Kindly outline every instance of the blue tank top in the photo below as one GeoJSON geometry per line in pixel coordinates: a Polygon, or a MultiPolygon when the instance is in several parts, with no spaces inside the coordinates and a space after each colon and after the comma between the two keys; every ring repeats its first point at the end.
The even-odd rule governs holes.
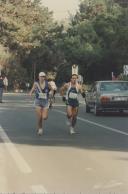
{"type": "Polygon", "coordinates": [[[48,100],[49,92],[48,82],[49,81],[45,80],[45,85],[44,89],[42,89],[39,83],[40,82],[35,82],[36,86],[35,91],[35,95],[36,99],[39,99],[39,94],[42,93],[46,94],[47,99],[45,100],[48,100]],[[38,86],[39,84],[39,88],[38,86]],[[41,91],[40,92],[40,90],[41,90],[41,91]]]}
{"type": "Polygon", "coordinates": [[[76,86],[74,87],[70,85],[70,86],[67,92],[67,105],[69,105],[75,107],[79,106],[78,95],[78,90],[76,86]]]}

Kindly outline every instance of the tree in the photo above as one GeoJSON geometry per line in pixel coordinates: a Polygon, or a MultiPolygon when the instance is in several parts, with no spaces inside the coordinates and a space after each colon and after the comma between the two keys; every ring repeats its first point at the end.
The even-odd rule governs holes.
{"type": "Polygon", "coordinates": [[[110,4],[109,0],[95,0],[87,1],[85,0],[80,2],[79,10],[76,14],[72,19],[63,44],[63,47],[67,61],[71,63],[75,63],[79,65],[80,74],[83,74],[85,81],[92,81],[102,79],[111,79],[111,72],[113,71],[118,75],[122,70],[122,64],[128,64],[127,51],[127,29],[126,20],[127,16],[125,8],[120,7],[117,3],[110,4]]]}
{"type": "MultiPolygon", "coordinates": [[[[20,66],[26,68],[25,66],[25,62],[26,60],[31,61],[30,65],[32,65],[31,53],[38,53],[36,52],[40,50],[40,55],[42,51],[41,47],[45,47],[46,48],[45,44],[46,42],[46,38],[47,40],[50,35],[50,31],[54,25],[52,17],[52,12],[49,12],[47,8],[41,5],[39,0],[32,1],[28,0],[22,0],[24,1],[16,0],[13,0],[9,1],[1,1],[0,4],[1,17],[0,18],[0,43],[5,46],[8,47],[9,52],[11,53],[13,57],[12,56],[13,63],[16,63],[18,70],[20,66]]],[[[10,61],[10,65],[12,64],[10,61]]],[[[38,63],[38,61],[35,62],[38,63]]],[[[46,54],[46,49],[45,52],[46,54]]]]}

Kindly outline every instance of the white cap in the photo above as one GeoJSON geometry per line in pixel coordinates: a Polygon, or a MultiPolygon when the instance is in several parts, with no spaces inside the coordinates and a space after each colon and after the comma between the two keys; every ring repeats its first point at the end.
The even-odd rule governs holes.
{"type": "Polygon", "coordinates": [[[41,72],[40,71],[39,76],[45,76],[47,75],[43,72],[41,72]]]}

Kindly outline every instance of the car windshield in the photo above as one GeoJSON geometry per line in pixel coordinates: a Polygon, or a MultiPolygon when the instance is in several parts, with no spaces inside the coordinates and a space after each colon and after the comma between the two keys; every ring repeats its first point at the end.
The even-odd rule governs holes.
{"type": "Polygon", "coordinates": [[[113,92],[120,91],[124,91],[128,90],[128,82],[103,82],[102,84],[101,82],[100,90],[103,91],[115,91],[113,92]]]}

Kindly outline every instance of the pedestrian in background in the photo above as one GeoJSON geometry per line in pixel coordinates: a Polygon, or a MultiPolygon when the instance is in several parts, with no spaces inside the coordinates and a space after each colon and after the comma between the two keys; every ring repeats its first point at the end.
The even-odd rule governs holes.
{"type": "Polygon", "coordinates": [[[9,91],[8,90],[8,80],[6,76],[5,76],[3,80],[5,88],[5,92],[9,91]]]}
{"type": "Polygon", "coordinates": [[[4,102],[3,101],[3,96],[4,84],[3,78],[4,77],[0,76],[0,103],[4,102]]]}

